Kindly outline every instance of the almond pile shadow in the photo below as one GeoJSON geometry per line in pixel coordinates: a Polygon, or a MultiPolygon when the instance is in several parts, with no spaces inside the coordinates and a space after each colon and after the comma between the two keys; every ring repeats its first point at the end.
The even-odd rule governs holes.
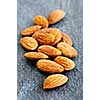
{"type": "Polygon", "coordinates": [[[43,86],[44,89],[51,89],[57,87],[58,87],[64,84],[68,81],[68,77],[60,73],[64,71],[69,71],[75,68],[75,64],[73,60],[72,59],[76,57],[77,57],[78,53],[76,49],[73,46],[72,48],[73,42],[69,35],[56,28],[50,28],[49,25],[54,24],[58,22],[63,19],[65,15],[64,11],[60,9],[57,9],[53,11],[48,15],[48,18],[46,18],[43,16],[35,16],[33,20],[33,21],[35,25],[31,26],[27,28],[22,31],[21,30],[21,35],[24,36],[20,39],[20,43],[23,48],[28,51],[24,54],[24,56],[25,58],[31,60],[37,60],[36,65],[38,69],[46,73],[52,74],[53,75],[49,75],[44,81],[43,86]],[[51,57],[52,59],[52,60],[50,59],[51,57]]]}

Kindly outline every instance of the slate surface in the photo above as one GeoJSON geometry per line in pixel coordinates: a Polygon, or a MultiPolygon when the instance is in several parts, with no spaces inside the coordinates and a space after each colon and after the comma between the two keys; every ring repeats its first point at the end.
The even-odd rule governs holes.
{"type": "Polygon", "coordinates": [[[18,42],[17,47],[17,71],[17,88],[18,86],[17,90],[18,100],[83,100],[83,57],[83,15],[83,1],[81,0],[17,0],[17,17],[18,21],[17,26],[18,30],[17,39],[18,42]],[[43,81],[47,75],[40,72],[38,70],[35,66],[34,62],[27,61],[23,56],[23,53],[26,52],[20,45],[19,43],[20,37],[21,39],[20,31],[29,26],[34,24],[33,23],[32,20],[34,16],[38,15],[42,15],[46,17],[48,16],[48,13],[57,8],[58,8],[59,8],[64,10],[66,14],[65,18],[60,22],[54,25],[51,26],[57,28],[58,28],[67,33],[72,39],[74,44],[73,45],[78,51],[79,55],[78,57],[74,59],[74,60],[76,64],[76,68],[72,71],[68,72],[64,72],[65,75],[68,75],[69,79],[68,83],[56,89],[46,91],[42,89],[42,85],[43,81]]]}

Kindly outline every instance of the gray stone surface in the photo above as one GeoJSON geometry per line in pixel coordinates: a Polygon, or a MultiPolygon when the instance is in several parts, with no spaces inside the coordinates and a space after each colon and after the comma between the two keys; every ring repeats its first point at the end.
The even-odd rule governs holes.
{"type": "Polygon", "coordinates": [[[17,25],[18,31],[17,37],[18,42],[17,46],[18,50],[17,57],[17,81],[18,88],[17,89],[18,100],[83,100],[83,32],[83,1],[81,0],[17,0],[17,17],[18,21],[17,25]],[[69,79],[68,83],[58,88],[51,90],[47,91],[42,89],[42,83],[46,76],[48,76],[49,75],[39,72],[34,63],[36,62],[32,62],[28,61],[23,57],[23,53],[26,52],[20,45],[19,42],[20,36],[21,38],[20,31],[29,26],[34,24],[33,23],[32,20],[34,16],[38,15],[42,15],[47,17],[49,13],[50,12],[57,8],[59,8],[64,10],[66,14],[65,18],[57,24],[53,25],[52,26],[60,29],[68,34],[72,39],[74,43],[73,46],[77,49],[79,54],[77,58],[74,59],[74,60],[76,64],[76,68],[73,70],[69,72],[65,72],[62,74],[68,75],[69,79]]]}

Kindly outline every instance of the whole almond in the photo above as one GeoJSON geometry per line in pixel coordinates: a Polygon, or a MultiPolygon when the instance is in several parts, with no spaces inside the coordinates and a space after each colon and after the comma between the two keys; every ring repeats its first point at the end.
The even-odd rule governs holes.
{"type": "Polygon", "coordinates": [[[43,16],[35,16],[33,20],[36,25],[39,25],[43,27],[43,28],[47,28],[48,26],[48,20],[43,16]]]}
{"type": "Polygon", "coordinates": [[[38,48],[38,52],[41,52],[53,57],[60,55],[61,55],[61,51],[54,47],[49,45],[43,45],[38,48]]]}
{"type": "Polygon", "coordinates": [[[64,18],[65,14],[63,10],[59,9],[57,9],[53,11],[49,14],[48,18],[49,24],[54,24],[58,22],[59,21],[64,18]]]}
{"type": "Polygon", "coordinates": [[[68,44],[72,46],[73,42],[72,41],[72,39],[68,36],[69,35],[63,32],[61,32],[62,34],[62,42],[68,43],[68,44]]]}
{"type": "Polygon", "coordinates": [[[21,30],[21,35],[26,36],[32,35],[32,34],[41,28],[41,26],[37,25],[33,25],[35,26],[31,26],[27,28],[22,31],[21,30]]]}
{"type": "Polygon", "coordinates": [[[54,74],[49,76],[44,80],[43,87],[45,89],[51,89],[57,87],[58,87],[64,84],[68,81],[68,77],[62,74],[54,74]]]}
{"type": "Polygon", "coordinates": [[[30,37],[24,37],[20,39],[20,43],[25,49],[30,50],[34,50],[38,47],[38,43],[34,38],[30,37]]]}
{"type": "Polygon", "coordinates": [[[62,36],[61,31],[58,29],[54,28],[50,28],[47,30],[51,31],[51,35],[52,33],[55,37],[54,41],[50,44],[52,45],[55,45],[56,44],[61,40],[62,36]]]}
{"type": "Polygon", "coordinates": [[[38,52],[28,52],[24,54],[24,57],[31,60],[40,59],[45,58],[49,58],[46,54],[38,52]]]}
{"type": "Polygon", "coordinates": [[[64,42],[61,42],[57,44],[57,47],[63,54],[64,55],[68,57],[73,58],[77,57],[78,53],[77,50],[68,44],[64,42]]]}
{"type": "Polygon", "coordinates": [[[45,72],[48,73],[60,73],[64,71],[64,68],[60,65],[53,61],[49,60],[42,59],[38,61],[36,65],[39,70],[40,68],[40,70],[45,72]]]}
{"type": "MultiPolygon", "coordinates": [[[[36,39],[40,44],[50,44],[54,41],[55,37],[54,35],[50,34],[49,34],[38,32],[35,33],[31,36],[36,39]]],[[[40,29],[40,31],[41,31],[41,30],[40,29]]]]}
{"type": "Polygon", "coordinates": [[[75,63],[70,59],[66,57],[61,56],[57,56],[54,60],[54,61],[64,67],[65,70],[73,70],[71,69],[75,68],[75,63]]]}
{"type": "Polygon", "coordinates": [[[43,29],[36,32],[31,36],[34,38],[38,41],[39,41],[40,44],[45,44],[54,45],[58,43],[61,39],[62,37],[62,35],[59,29],[53,28],[49,28],[47,29],[43,29]]]}

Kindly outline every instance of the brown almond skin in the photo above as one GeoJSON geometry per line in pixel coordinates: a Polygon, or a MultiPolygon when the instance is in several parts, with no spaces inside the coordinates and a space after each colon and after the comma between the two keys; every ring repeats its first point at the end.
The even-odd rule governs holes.
{"type": "Polygon", "coordinates": [[[23,47],[28,50],[34,50],[38,47],[38,43],[34,38],[30,37],[24,37],[20,39],[20,43],[22,46],[23,47]]]}
{"type": "Polygon", "coordinates": [[[39,25],[43,27],[43,28],[47,28],[49,24],[47,19],[43,16],[35,16],[33,20],[33,22],[37,25],[39,25]]]}
{"type": "Polygon", "coordinates": [[[49,32],[50,30],[51,32],[55,37],[54,41],[50,44],[52,45],[55,45],[61,40],[62,36],[61,31],[59,29],[53,28],[49,28],[49,32]]]}
{"type": "Polygon", "coordinates": [[[57,9],[53,11],[49,14],[48,19],[49,24],[54,24],[58,22],[62,19],[63,19],[65,15],[64,11],[60,9],[57,9]]]}
{"type": "Polygon", "coordinates": [[[49,28],[45,29],[42,29],[34,33],[32,36],[34,38],[41,44],[50,45],[55,45],[56,44],[61,40],[62,36],[62,35],[59,29],[53,28],[49,28]]]}
{"type": "Polygon", "coordinates": [[[36,64],[37,68],[44,72],[49,73],[60,73],[64,71],[64,70],[63,66],[60,65],[53,61],[49,60],[41,59],[42,60],[38,60],[38,62],[36,64]]]}
{"type": "Polygon", "coordinates": [[[70,58],[74,58],[77,57],[78,53],[77,50],[68,44],[64,42],[61,42],[57,44],[57,48],[62,52],[62,54],[70,58]]]}
{"type": "Polygon", "coordinates": [[[62,40],[61,41],[66,43],[72,46],[73,43],[71,37],[70,39],[69,35],[63,32],[61,32],[62,36],[62,40]]]}
{"type": "Polygon", "coordinates": [[[43,33],[39,32],[42,30],[38,31],[31,36],[36,39],[40,44],[46,44],[44,45],[49,44],[50,44],[54,41],[55,37],[54,35],[50,34],[43,33]]]}
{"type": "Polygon", "coordinates": [[[38,48],[38,52],[41,52],[46,54],[52,57],[54,57],[60,55],[61,55],[61,51],[54,47],[49,45],[43,45],[38,48]]]}
{"type": "Polygon", "coordinates": [[[49,76],[44,80],[43,87],[45,89],[52,89],[60,86],[64,84],[68,81],[68,77],[62,74],[54,74],[49,76]]]}
{"type": "Polygon", "coordinates": [[[61,56],[57,56],[54,60],[54,61],[64,67],[65,70],[67,71],[71,70],[75,68],[75,63],[70,59],[66,57],[61,56]]]}
{"type": "Polygon", "coordinates": [[[49,58],[46,54],[38,52],[28,52],[24,54],[24,57],[30,60],[35,60],[40,59],[49,58]]]}
{"type": "Polygon", "coordinates": [[[37,25],[33,25],[35,26],[31,26],[27,28],[22,31],[21,30],[21,35],[26,36],[32,35],[33,33],[41,29],[41,26],[37,25]]]}

